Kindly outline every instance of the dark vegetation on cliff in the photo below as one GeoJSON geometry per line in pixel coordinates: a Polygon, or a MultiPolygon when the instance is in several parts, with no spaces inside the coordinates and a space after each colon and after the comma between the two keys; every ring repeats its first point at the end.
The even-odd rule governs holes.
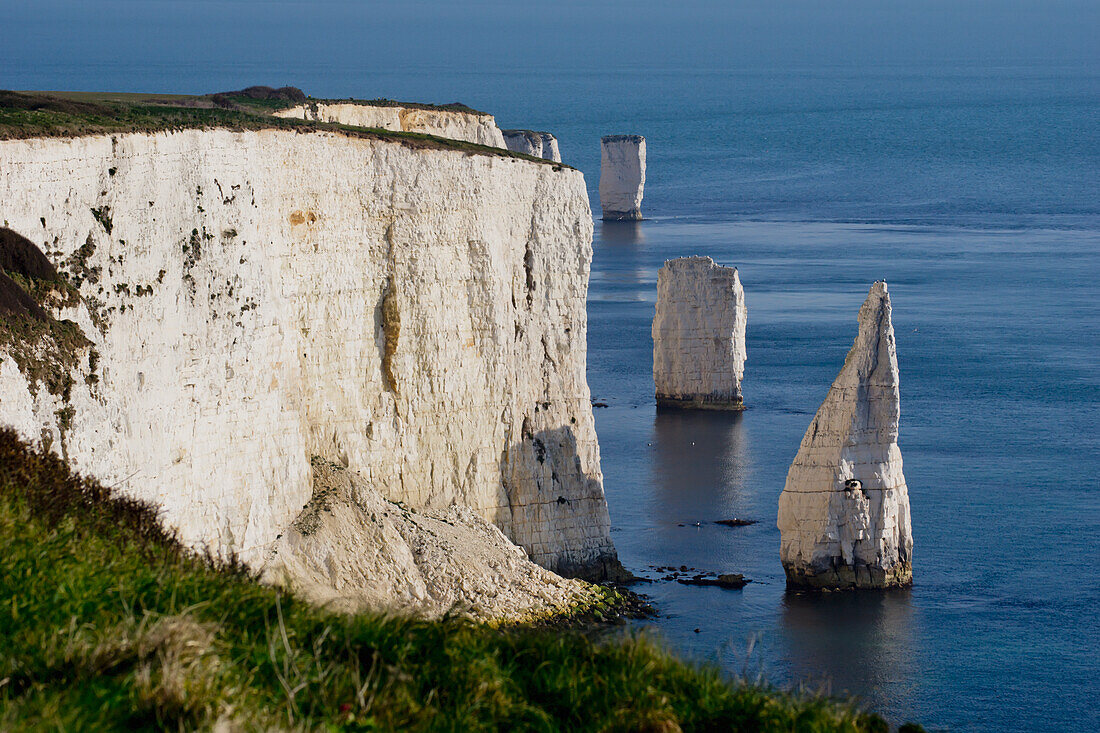
{"type": "Polygon", "coordinates": [[[55,319],[48,311],[56,307],[73,306],[79,302],[79,295],[75,287],[59,274],[47,257],[34,243],[6,227],[0,227],[0,347],[14,359],[35,393],[42,384],[52,394],[60,396],[67,401],[73,382],[71,373],[92,344],[73,321],[55,319]]]}
{"type": "Polygon", "coordinates": [[[598,641],[580,632],[527,627],[496,629],[453,618],[436,622],[372,615],[334,615],[258,583],[243,568],[216,564],[187,552],[159,522],[154,509],[73,474],[60,459],[28,446],[7,429],[0,431],[0,661],[0,730],[106,730],[210,728],[218,720],[240,729],[348,730],[595,730],[616,731],[739,730],[887,731],[881,718],[821,697],[785,693],[723,678],[716,670],[683,663],[645,636],[598,641]]]}
{"type": "MultiPolygon", "coordinates": [[[[223,128],[233,130],[287,129],[302,132],[331,131],[354,137],[390,141],[412,148],[450,149],[472,154],[517,158],[551,165],[558,169],[568,166],[498,148],[424,134],[275,117],[272,111],[298,103],[286,97],[301,91],[290,87],[271,90],[272,97],[251,90],[271,88],[251,87],[243,90],[204,96],[58,92],[20,92],[0,90],[0,140],[42,137],[73,137],[101,134],[223,128]]],[[[422,105],[401,103],[401,106],[479,113],[462,105],[422,105]]],[[[341,100],[354,103],[396,105],[392,100],[341,100]]]]}

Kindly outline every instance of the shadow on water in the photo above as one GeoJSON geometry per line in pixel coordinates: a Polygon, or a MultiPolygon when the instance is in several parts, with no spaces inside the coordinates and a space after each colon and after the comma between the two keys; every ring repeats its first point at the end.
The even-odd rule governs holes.
{"type": "Polygon", "coordinates": [[[634,245],[639,245],[646,242],[646,237],[643,228],[643,222],[635,221],[624,221],[620,222],[610,221],[600,221],[597,236],[600,243],[613,246],[634,245]]]}
{"type": "Polygon", "coordinates": [[[746,440],[743,413],[739,412],[658,409],[654,418],[653,437],[654,510],[661,516],[693,521],[723,518],[744,510],[751,460],[746,440]]]}
{"type": "Polygon", "coordinates": [[[814,686],[824,684],[830,693],[842,696],[858,690],[863,700],[878,709],[903,707],[912,690],[914,677],[919,667],[916,624],[910,589],[895,589],[887,591],[864,591],[833,593],[786,592],[782,600],[782,623],[793,664],[792,677],[814,686]]]}

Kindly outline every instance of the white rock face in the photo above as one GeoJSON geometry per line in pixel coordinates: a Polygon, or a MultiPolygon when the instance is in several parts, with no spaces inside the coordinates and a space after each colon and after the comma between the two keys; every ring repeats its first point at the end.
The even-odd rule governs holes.
{"type": "Polygon", "coordinates": [[[640,220],[642,216],[640,208],[644,191],[646,164],[646,143],[644,137],[637,135],[614,135],[601,138],[601,174],[599,190],[604,220],[640,220]]]}
{"type": "Polygon", "coordinates": [[[539,132],[542,143],[542,158],[560,163],[562,160],[558,141],[555,136],[547,132],[539,132]]]}
{"type": "Polygon", "coordinates": [[[80,279],[85,305],[54,315],[75,320],[93,342],[67,402],[29,383],[9,354],[0,351],[0,420],[34,441],[44,436],[79,470],[157,505],[188,544],[259,565],[313,494],[311,456],[348,466],[385,498],[434,513],[464,505],[494,524],[546,569],[600,577],[615,561],[585,369],[586,299],[593,227],[582,175],[576,171],[508,157],[405,146],[330,132],[191,130],[166,133],[0,141],[0,198],[9,227],[36,242],[59,268],[80,279]]]}
{"type": "Polygon", "coordinates": [[[502,130],[503,136],[507,149],[513,151],[539,158],[543,157],[543,139],[540,133],[527,130],[510,130],[502,130]]]}
{"type": "Polygon", "coordinates": [[[744,292],[736,268],[720,266],[709,257],[696,256],[666,261],[658,274],[658,295],[652,328],[653,348],[653,372],[658,406],[710,409],[743,409],[741,385],[746,357],[745,339],[747,322],[747,311],[744,292]]]}
{"type": "Polygon", "coordinates": [[[781,531],[781,558],[790,586],[824,588],[884,587],[910,584],[912,577],[912,539],[908,495],[897,441],[900,412],[899,376],[889,294],[885,282],[875,282],[859,313],[859,332],[844,365],[804,437],[779,500],[778,526],[781,531]]]}
{"type": "Polygon", "coordinates": [[[395,609],[435,618],[456,608],[478,618],[519,620],[556,611],[565,611],[579,603],[595,600],[593,586],[581,581],[564,579],[528,560],[523,550],[510,542],[499,529],[468,508],[454,505],[443,509],[418,511],[384,498],[356,473],[320,459],[313,459],[314,495],[309,505],[279,540],[265,566],[263,578],[269,583],[287,585],[319,604],[346,611],[395,609]]]}
{"type": "Polygon", "coordinates": [[[376,106],[361,102],[335,103],[316,102],[276,111],[275,116],[286,118],[311,120],[395,131],[417,132],[505,149],[504,139],[492,115],[445,110],[395,106],[376,106]]]}

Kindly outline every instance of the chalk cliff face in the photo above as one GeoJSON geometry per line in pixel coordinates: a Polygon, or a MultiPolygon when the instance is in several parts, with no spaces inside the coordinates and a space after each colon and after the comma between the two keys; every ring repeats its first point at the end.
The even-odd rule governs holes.
{"type": "Polygon", "coordinates": [[[717,265],[711,258],[695,256],[666,261],[658,273],[658,295],[652,328],[653,348],[653,372],[657,405],[664,406],[709,409],[743,409],[741,386],[746,356],[745,341],[747,314],[744,292],[736,268],[717,265]]]}
{"type": "Polygon", "coordinates": [[[885,282],[876,282],[860,310],[858,334],[843,367],[805,435],[791,468],[779,501],[778,527],[781,531],[781,558],[790,586],[826,588],[881,587],[910,584],[912,576],[912,539],[908,495],[897,441],[900,412],[899,376],[889,294],[885,282]]]}
{"type": "Polygon", "coordinates": [[[275,116],[286,118],[311,120],[395,131],[417,132],[447,138],[466,141],[497,148],[506,148],[504,139],[492,115],[445,110],[395,106],[377,106],[364,103],[334,103],[318,102],[276,111],[275,116]]]}
{"type": "Polygon", "coordinates": [[[646,161],[646,142],[644,137],[637,135],[612,135],[601,138],[601,174],[599,190],[604,220],[640,220],[642,216],[640,208],[644,192],[646,161]]]}
{"type": "Polygon", "coordinates": [[[31,439],[45,438],[79,470],[160,506],[187,544],[261,565],[314,494],[312,457],[349,468],[384,498],[432,513],[463,505],[494,524],[546,569],[598,576],[615,563],[585,370],[587,285],[593,229],[583,179],[577,171],[506,157],[408,146],[328,132],[191,130],[177,132],[0,141],[0,220],[36,243],[78,286],[84,302],[54,309],[54,315],[75,321],[91,343],[81,349],[68,394],[48,390],[31,369],[0,347],[0,419],[31,439]]]}

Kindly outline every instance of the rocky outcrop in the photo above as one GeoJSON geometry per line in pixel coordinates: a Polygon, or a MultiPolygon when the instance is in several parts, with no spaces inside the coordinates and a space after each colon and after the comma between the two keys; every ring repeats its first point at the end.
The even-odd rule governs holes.
{"type": "Polygon", "coordinates": [[[505,144],[508,150],[539,158],[543,158],[543,139],[540,133],[528,130],[508,129],[502,131],[505,144]]]}
{"type": "Polygon", "coordinates": [[[597,578],[616,567],[585,369],[586,297],[593,227],[583,177],[575,170],[513,158],[316,131],[215,129],[0,141],[0,200],[7,226],[31,240],[78,286],[78,297],[46,304],[58,325],[70,320],[82,335],[68,341],[68,361],[0,346],[0,420],[30,439],[44,439],[80,470],[123,492],[154,502],[187,544],[260,566],[314,495],[313,457],[349,468],[385,499],[437,517],[461,505],[498,527],[534,561],[551,570],[597,578]]]}
{"type": "Polygon", "coordinates": [[[912,539],[908,495],[897,441],[899,421],[899,376],[889,294],[885,282],[875,282],[858,314],[859,332],[844,365],[806,433],[790,470],[779,502],[778,527],[781,532],[781,557],[789,586],[830,589],[887,587],[910,584],[912,576],[912,539]]]}
{"type": "Polygon", "coordinates": [[[502,131],[506,147],[512,151],[560,163],[561,157],[558,141],[552,133],[517,129],[507,129],[502,131]]]}
{"type": "Polygon", "coordinates": [[[744,292],[736,268],[720,266],[709,257],[696,256],[666,261],[658,273],[656,310],[651,332],[653,340],[653,373],[657,406],[707,409],[743,409],[741,384],[746,356],[745,340],[747,317],[744,292]]]}
{"type": "Polygon", "coordinates": [[[599,191],[604,220],[638,220],[642,219],[641,206],[644,190],[646,166],[646,139],[639,135],[612,135],[601,138],[601,173],[599,191]]]}
{"type": "Polygon", "coordinates": [[[547,132],[540,132],[539,134],[542,140],[542,158],[558,163],[562,162],[559,144],[555,136],[547,132]]]}
{"type": "Polygon", "coordinates": [[[505,149],[505,142],[493,116],[487,114],[426,107],[393,105],[374,105],[364,101],[349,102],[314,102],[276,111],[274,115],[278,117],[309,120],[393,131],[415,132],[505,149]]]}

